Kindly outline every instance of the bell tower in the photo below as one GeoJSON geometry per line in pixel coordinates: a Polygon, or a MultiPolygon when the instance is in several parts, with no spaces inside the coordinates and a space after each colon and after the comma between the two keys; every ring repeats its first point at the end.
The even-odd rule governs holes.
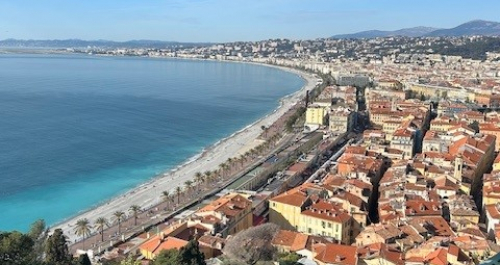
{"type": "Polygon", "coordinates": [[[454,173],[453,177],[456,179],[460,181],[462,181],[463,163],[463,159],[461,154],[459,154],[455,157],[454,166],[454,173]]]}

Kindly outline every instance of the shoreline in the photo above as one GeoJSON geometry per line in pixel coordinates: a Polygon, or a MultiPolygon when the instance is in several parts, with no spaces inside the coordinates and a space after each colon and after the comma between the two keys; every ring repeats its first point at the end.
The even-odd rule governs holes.
{"type": "MultiPolygon", "coordinates": [[[[132,205],[136,204],[143,208],[149,209],[161,201],[160,198],[162,191],[167,190],[171,193],[178,186],[183,186],[186,180],[193,180],[195,172],[202,172],[215,169],[228,158],[237,156],[242,153],[241,150],[252,148],[262,131],[261,125],[269,126],[300,100],[305,91],[313,89],[316,85],[317,78],[311,74],[295,69],[262,63],[230,61],[221,61],[219,62],[250,63],[256,65],[265,66],[288,72],[298,76],[304,81],[304,85],[294,92],[283,97],[278,100],[279,105],[269,113],[226,137],[221,139],[214,143],[205,147],[198,153],[170,169],[154,176],[142,183],[117,195],[79,212],[72,216],[70,216],[51,226],[52,229],[62,228],[70,243],[78,240],[73,231],[73,226],[79,218],[87,218],[92,225],[94,220],[101,216],[110,220],[112,215],[115,211],[123,211],[128,214],[128,208],[132,205]]],[[[177,58],[180,59],[191,60],[188,58],[177,58]]]]}

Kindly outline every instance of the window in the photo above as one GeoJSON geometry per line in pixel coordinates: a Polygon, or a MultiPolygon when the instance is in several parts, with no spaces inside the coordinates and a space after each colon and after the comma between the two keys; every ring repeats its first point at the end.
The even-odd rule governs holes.
{"type": "Polygon", "coordinates": [[[328,223],[328,228],[332,228],[332,223],[328,223]]]}
{"type": "Polygon", "coordinates": [[[312,229],[310,228],[308,228],[308,233],[311,234],[312,233],[312,229]]]}
{"type": "Polygon", "coordinates": [[[339,230],[339,224],[336,224],[335,227],[336,228],[335,231],[338,232],[339,230]]]}

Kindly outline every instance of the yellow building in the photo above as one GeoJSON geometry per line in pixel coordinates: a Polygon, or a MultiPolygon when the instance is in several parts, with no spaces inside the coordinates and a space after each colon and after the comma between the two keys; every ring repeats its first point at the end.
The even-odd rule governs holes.
{"type": "Polygon", "coordinates": [[[431,121],[430,126],[430,130],[438,132],[447,132],[452,128],[460,125],[462,124],[453,119],[447,119],[449,118],[444,119],[440,118],[438,118],[431,121]]]}
{"type": "Polygon", "coordinates": [[[334,238],[335,240],[344,244],[350,244],[351,242],[350,234],[351,216],[339,206],[333,203],[321,200],[317,201],[319,202],[313,204],[301,213],[301,220],[298,231],[308,234],[317,235],[334,238]]]}
{"type": "Polygon", "coordinates": [[[278,225],[283,229],[293,230],[312,235],[318,235],[332,238],[345,244],[350,244],[351,238],[350,239],[351,216],[344,210],[340,204],[323,200],[319,198],[318,194],[306,190],[301,187],[299,187],[284,193],[270,200],[269,221],[278,225]]]}
{"type": "Polygon", "coordinates": [[[390,119],[397,115],[397,111],[391,111],[391,109],[373,109],[369,110],[369,118],[372,123],[378,126],[382,127],[385,121],[390,119]]]}
{"type": "Polygon", "coordinates": [[[349,110],[345,109],[338,109],[340,110],[333,111],[330,113],[329,122],[329,130],[333,132],[343,132],[341,133],[347,132],[351,130],[354,124],[354,113],[349,110]]]}
{"type": "Polygon", "coordinates": [[[500,177],[498,173],[494,174],[490,174],[484,174],[483,189],[482,195],[483,211],[485,205],[491,205],[496,204],[500,202],[500,177]]]}
{"type": "Polygon", "coordinates": [[[345,191],[343,192],[339,192],[333,196],[329,198],[329,201],[335,202],[351,215],[352,219],[351,220],[350,231],[349,235],[351,239],[356,237],[367,225],[368,221],[367,222],[368,211],[367,213],[368,204],[360,197],[350,192],[345,191]]]}
{"type": "Polygon", "coordinates": [[[387,141],[391,141],[394,133],[401,125],[402,121],[402,119],[390,119],[383,122],[382,130],[386,135],[386,139],[387,141]]]}
{"type": "Polygon", "coordinates": [[[312,104],[308,107],[306,111],[306,119],[305,123],[311,125],[325,125],[325,118],[327,114],[327,112],[325,108],[321,106],[312,104]]]}
{"type": "Polygon", "coordinates": [[[278,225],[283,229],[288,230],[293,230],[297,231],[301,222],[301,213],[304,209],[312,203],[305,189],[300,188],[302,187],[297,187],[297,188],[287,191],[269,200],[269,221],[278,225]]]}
{"type": "Polygon", "coordinates": [[[470,228],[476,227],[479,222],[479,213],[475,211],[463,209],[457,209],[450,212],[450,222],[455,222],[453,223],[459,224],[457,229],[461,229],[470,228]]]}
{"type": "Polygon", "coordinates": [[[400,81],[392,79],[381,79],[377,81],[377,83],[378,87],[386,89],[394,90],[398,91],[402,91],[403,85],[400,81]]]}

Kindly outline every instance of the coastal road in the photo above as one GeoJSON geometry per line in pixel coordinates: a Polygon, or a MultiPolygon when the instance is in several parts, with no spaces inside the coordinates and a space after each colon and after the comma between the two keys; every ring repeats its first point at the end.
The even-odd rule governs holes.
{"type": "Polygon", "coordinates": [[[201,198],[194,198],[195,194],[191,194],[183,198],[181,207],[176,209],[170,210],[172,205],[168,202],[162,202],[158,205],[144,211],[137,215],[137,225],[133,224],[135,223],[134,217],[129,214],[126,220],[121,222],[120,234],[118,226],[115,221],[109,228],[104,230],[104,242],[100,234],[93,234],[87,238],[73,243],[70,247],[71,254],[78,250],[85,249],[90,249],[97,254],[116,244],[127,240],[142,233],[147,229],[152,227],[161,225],[164,228],[172,218],[182,212],[187,208],[195,208],[196,204],[207,199],[220,192],[233,183],[266,161],[270,155],[278,153],[292,145],[296,146],[295,139],[300,138],[298,134],[286,134],[276,147],[265,155],[261,156],[258,160],[241,170],[234,173],[232,177],[223,182],[220,181],[204,186],[202,190],[196,192],[196,194],[201,194],[201,198]]]}

